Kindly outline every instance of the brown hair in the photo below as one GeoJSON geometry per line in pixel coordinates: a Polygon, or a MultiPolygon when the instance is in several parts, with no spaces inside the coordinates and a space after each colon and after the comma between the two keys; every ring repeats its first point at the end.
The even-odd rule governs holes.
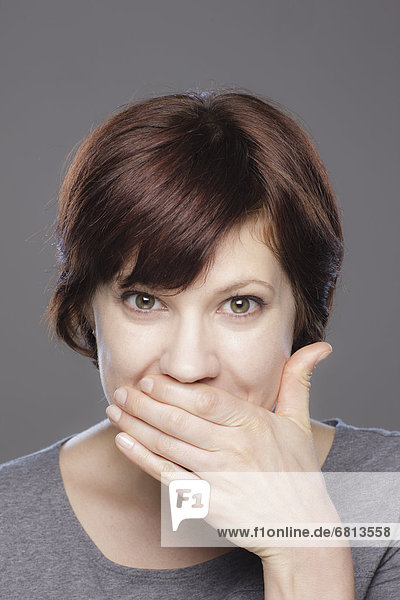
{"type": "Polygon", "coordinates": [[[292,353],[304,345],[323,340],[343,255],[343,236],[338,208],[323,164],[310,138],[283,106],[244,91],[211,90],[180,93],[145,99],[127,106],[104,122],[84,140],[66,174],[59,195],[59,210],[55,230],[59,276],[46,313],[51,330],[76,351],[91,358],[98,369],[96,344],[87,310],[97,286],[119,276],[130,257],[136,252],[136,265],[121,281],[121,288],[130,288],[135,281],[156,288],[184,290],[203,270],[209,269],[218,243],[234,226],[241,225],[252,215],[260,215],[265,225],[265,241],[289,278],[296,303],[296,314],[292,353]]]}

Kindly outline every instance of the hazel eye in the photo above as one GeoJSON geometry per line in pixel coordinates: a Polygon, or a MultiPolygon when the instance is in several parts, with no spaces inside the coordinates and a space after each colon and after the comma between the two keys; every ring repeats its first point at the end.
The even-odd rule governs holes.
{"type": "Polygon", "coordinates": [[[131,292],[125,299],[132,309],[143,311],[149,311],[155,307],[157,301],[159,302],[154,296],[143,292],[131,292]]]}
{"type": "Polygon", "coordinates": [[[241,314],[241,313],[245,313],[249,310],[250,306],[250,303],[248,298],[244,297],[240,298],[235,298],[230,301],[230,308],[232,308],[233,312],[241,314]]]}
{"type": "Polygon", "coordinates": [[[242,318],[254,316],[259,313],[266,304],[262,299],[256,296],[236,296],[229,299],[225,302],[223,306],[228,304],[230,310],[224,311],[233,318],[242,318]]]}

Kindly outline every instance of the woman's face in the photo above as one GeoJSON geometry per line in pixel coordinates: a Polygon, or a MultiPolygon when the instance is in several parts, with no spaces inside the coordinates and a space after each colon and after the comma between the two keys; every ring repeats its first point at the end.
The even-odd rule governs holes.
{"type": "Polygon", "coordinates": [[[200,382],[221,388],[244,400],[272,409],[277,397],[283,368],[290,355],[292,345],[295,314],[295,305],[289,281],[269,248],[256,237],[253,221],[249,221],[238,230],[232,230],[217,249],[214,262],[205,279],[203,274],[184,291],[176,295],[137,284],[122,300],[114,282],[97,288],[92,304],[98,350],[100,376],[107,400],[111,404],[115,388],[124,385],[136,387],[140,379],[149,374],[166,374],[180,382],[200,382]]]}

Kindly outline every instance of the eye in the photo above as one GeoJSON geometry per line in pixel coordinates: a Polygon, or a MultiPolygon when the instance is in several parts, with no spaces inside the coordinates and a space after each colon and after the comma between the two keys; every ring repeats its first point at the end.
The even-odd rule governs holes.
{"type": "Polygon", "coordinates": [[[249,317],[254,315],[259,312],[266,303],[260,298],[256,296],[236,296],[229,299],[225,302],[223,306],[227,304],[229,305],[229,309],[233,311],[232,313],[228,312],[233,318],[240,318],[249,317]],[[253,306],[253,310],[249,310],[252,308],[253,306]]]}
{"type": "Polygon", "coordinates": [[[138,312],[151,312],[153,308],[158,309],[162,308],[161,302],[154,296],[145,292],[135,291],[130,291],[122,294],[121,299],[125,301],[131,309],[135,310],[138,312]],[[157,302],[158,302],[160,306],[157,306],[157,302]]]}

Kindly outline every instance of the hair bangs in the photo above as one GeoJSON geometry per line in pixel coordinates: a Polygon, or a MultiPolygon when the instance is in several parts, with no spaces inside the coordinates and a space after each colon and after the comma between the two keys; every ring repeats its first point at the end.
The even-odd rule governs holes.
{"type": "Polygon", "coordinates": [[[184,133],[173,140],[149,152],[146,169],[137,176],[129,170],[116,179],[116,184],[110,187],[110,196],[118,207],[119,230],[109,216],[110,234],[118,230],[119,239],[117,244],[120,250],[117,256],[107,256],[107,250],[116,247],[115,240],[106,239],[99,253],[97,270],[102,265],[112,266],[104,275],[104,282],[117,275],[120,287],[128,288],[139,282],[160,289],[184,289],[204,271],[210,267],[219,241],[234,227],[240,225],[252,214],[261,208],[264,190],[250,161],[246,139],[222,121],[213,125],[209,120],[187,134],[188,124],[184,124],[184,133]],[[127,264],[135,263],[129,274],[123,276],[127,264]],[[125,206],[121,223],[121,205],[125,206]]]}

